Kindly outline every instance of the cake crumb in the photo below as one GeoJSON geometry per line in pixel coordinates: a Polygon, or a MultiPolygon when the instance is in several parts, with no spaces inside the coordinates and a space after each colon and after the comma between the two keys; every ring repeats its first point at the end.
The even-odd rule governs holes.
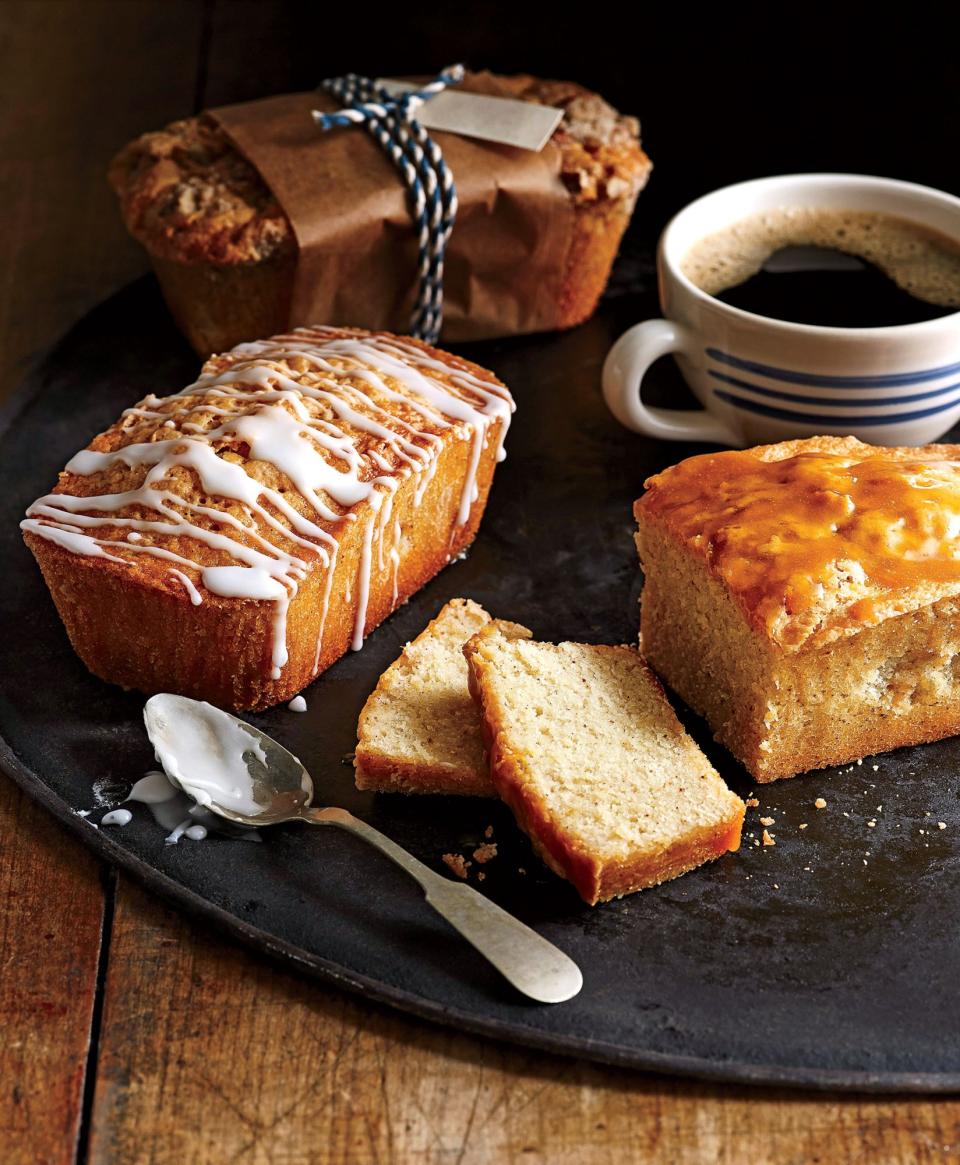
{"type": "Polygon", "coordinates": [[[774,836],[769,833],[765,828],[762,834],[762,842],[764,847],[773,846],[776,844],[774,836]]]}
{"type": "Polygon", "coordinates": [[[879,765],[873,765],[872,768],[874,772],[879,771],[879,765]]]}
{"type": "Polygon", "coordinates": [[[765,827],[769,827],[775,823],[775,819],[772,817],[760,817],[760,824],[765,827]]]}
{"type": "Polygon", "coordinates": [[[858,766],[862,766],[863,762],[862,758],[858,758],[856,762],[858,766]]]}
{"type": "Polygon", "coordinates": [[[756,797],[751,797],[747,799],[745,803],[748,808],[758,807],[760,803],[756,797]]]}
{"type": "Polygon", "coordinates": [[[814,803],[814,807],[819,810],[827,807],[827,803],[823,797],[818,797],[814,803]]]}
{"type": "Polygon", "coordinates": [[[442,855],[442,860],[455,875],[460,878],[465,880],[468,875],[468,869],[472,863],[464,859],[462,855],[451,853],[446,853],[442,855]]]}
{"type": "Polygon", "coordinates": [[[518,871],[517,871],[519,875],[526,875],[527,872],[525,868],[521,867],[518,867],[518,871]]]}
{"type": "Polygon", "coordinates": [[[937,825],[939,830],[945,830],[946,828],[946,823],[938,820],[937,825]]]}
{"type": "Polygon", "coordinates": [[[485,872],[481,870],[477,874],[477,878],[478,882],[484,881],[486,876],[485,872]]]}
{"type": "Polygon", "coordinates": [[[487,826],[484,832],[484,837],[488,839],[493,838],[494,828],[492,824],[487,826]]]}
{"type": "Polygon", "coordinates": [[[799,827],[800,830],[804,830],[808,827],[808,823],[801,823],[800,822],[799,827]]]}
{"type": "Polygon", "coordinates": [[[877,823],[875,819],[872,819],[866,823],[869,828],[873,828],[875,827],[877,823]]]}
{"type": "Polygon", "coordinates": [[[491,860],[497,856],[497,843],[487,843],[477,847],[472,854],[474,860],[479,864],[484,864],[491,860]]]}

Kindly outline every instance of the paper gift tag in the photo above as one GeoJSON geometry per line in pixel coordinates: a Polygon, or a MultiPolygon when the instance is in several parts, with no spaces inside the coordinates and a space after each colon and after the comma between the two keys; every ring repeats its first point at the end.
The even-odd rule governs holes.
{"type": "MultiPolygon", "coordinates": [[[[510,98],[495,97],[447,89],[418,106],[415,113],[416,118],[426,129],[446,131],[539,152],[550,138],[563,116],[563,110],[510,98]]],[[[412,89],[409,84],[391,79],[378,79],[376,83],[396,96],[412,89]]]]}

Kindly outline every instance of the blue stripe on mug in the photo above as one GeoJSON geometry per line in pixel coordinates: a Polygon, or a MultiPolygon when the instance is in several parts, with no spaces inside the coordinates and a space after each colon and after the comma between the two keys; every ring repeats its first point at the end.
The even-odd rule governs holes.
{"type": "Polygon", "coordinates": [[[960,363],[953,364],[916,372],[873,376],[832,376],[801,372],[741,359],[714,348],[707,348],[706,353],[711,359],[739,370],[750,372],[776,380],[805,386],[853,388],[879,388],[923,383],[960,372],[960,363]]]}
{"type": "Polygon", "coordinates": [[[718,398],[738,408],[764,416],[805,424],[824,425],[834,427],[859,427],[897,424],[930,416],[956,408],[960,402],[956,400],[921,410],[882,415],[827,416],[822,414],[793,411],[757,402],[717,389],[713,393],[718,398]]]}
{"type": "Polygon", "coordinates": [[[844,397],[826,398],[772,389],[710,369],[707,369],[709,376],[723,383],[767,397],[805,404],[816,404],[827,408],[846,407],[869,409],[898,405],[919,400],[930,399],[960,391],[960,381],[926,392],[894,397],[865,399],[852,397],[844,397]]]}

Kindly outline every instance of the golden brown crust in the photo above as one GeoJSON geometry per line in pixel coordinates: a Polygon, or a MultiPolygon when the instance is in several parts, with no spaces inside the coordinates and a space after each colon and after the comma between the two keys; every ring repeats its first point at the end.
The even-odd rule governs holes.
{"type": "MultiPolygon", "coordinates": [[[[960,732],[960,596],[943,581],[916,579],[905,592],[881,593],[841,611],[838,619],[796,644],[783,645],[756,625],[723,576],[709,569],[701,554],[642,499],[637,503],[638,545],[646,578],[641,601],[643,649],[662,678],[692,707],[707,718],[714,733],[760,783],[818,768],[846,763],[874,753],[936,740],[960,732]]],[[[936,445],[885,449],[864,445],[855,439],[822,437],[759,447],[748,452],[759,461],[775,462],[813,452],[835,456],[880,458],[892,464],[960,461],[960,445],[936,445]]],[[[933,488],[918,490],[930,521],[949,523],[952,508],[939,506],[933,488]]],[[[923,556],[910,560],[910,569],[925,570],[923,556]]],[[[669,470],[661,479],[663,489],[671,490],[669,470]]],[[[783,535],[796,534],[785,516],[783,535]]],[[[897,570],[897,554],[891,553],[892,569],[897,570]]],[[[829,593],[819,599],[826,610],[829,593]]]]}
{"type": "MultiPolygon", "coordinates": [[[[225,350],[253,335],[270,335],[288,326],[297,248],[289,220],[255,169],[242,157],[213,118],[202,115],[141,136],[121,150],[110,166],[109,180],[118,197],[126,228],[148,251],[172,313],[199,354],[225,350]]],[[[523,75],[493,78],[505,95],[564,108],[564,117],[553,138],[560,152],[560,176],[574,207],[574,224],[560,299],[558,327],[571,327],[588,317],[596,307],[637,198],[649,177],[652,164],[640,146],[638,122],[617,112],[599,96],[573,83],[542,80],[523,75]]]]}
{"type": "MultiPolygon", "coordinates": [[[[471,691],[480,708],[482,728],[487,747],[491,777],[497,791],[545,864],[560,876],[570,881],[587,904],[591,905],[666,881],[726,852],[738,849],[745,807],[731,795],[731,814],[716,826],[694,831],[655,855],[643,854],[621,862],[604,862],[560,828],[542,797],[536,792],[526,774],[528,762],[525,756],[511,748],[509,726],[502,721],[489,679],[491,665],[484,647],[499,635],[512,639],[533,637],[531,631],[519,625],[494,621],[470,640],[463,650],[470,668],[471,691]]],[[[653,684],[662,692],[658,680],[632,647],[598,646],[592,650],[618,655],[624,653],[639,662],[653,684]]],[[[679,738],[686,737],[683,728],[672,713],[665,727],[679,738]]]]}
{"type": "Polygon", "coordinates": [[[960,560],[955,553],[955,524],[960,518],[960,446],[884,447],[866,445],[853,438],[819,437],[690,458],[652,477],[634,508],[643,541],[645,529],[661,528],[726,586],[756,632],[786,651],[815,648],[960,590],[960,560]]]}
{"type": "MultiPolygon", "coordinates": [[[[118,196],[127,228],[154,256],[178,262],[223,265],[257,263],[295,246],[289,220],[254,167],[236,149],[223,129],[210,116],[202,115],[172,123],[162,130],[145,134],[124,147],[111,163],[108,178],[118,196]]],[[[616,112],[604,99],[575,83],[542,80],[527,75],[499,76],[484,74],[506,96],[564,109],[564,117],[553,138],[561,153],[561,177],[577,206],[603,201],[632,206],[650,171],[650,162],[639,145],[639,122],[616,112]]]]}
{"type": "Polygon", "coordinates": [[[107,176],[118,197],[126,228],[157,258],[183,263],[226,265],[258,263],[280,252],[293,252],[295,244],[289,220],[254,167],[236,149],[215,120],[203,115],[172,123],[160,131],[146,133],[123,148],[112,161],[107,176]]]}
{"type": "MultiPolygon", "coordinates": [[[[271,678],[271,655],[276,627],[273,602],[223,597],[205,590],[201,573],[183,568],[203,600],[196,605],[165,559],[109,547],[122,561],[72,552],[29,529],[23,535],[37,560],[75,650],[93,673],[120,686],[148,692],[173,691],[237,709],[261,709],[289,699],[349,649],[359,609],[358,581],[370,503],[363,500],[341,519],[330,523],[312,513],[315,523],[338,541],[336,565],[326,604],[328,567],[315,558],[287,610],[286,637],[289,659],[278,679],[271,678]],[[322,647],[316,655],[323,617],[322,647]]],[[[393,515],[403,533],[396,565],[371,553],[370,590],[362,632],[367,634],[472,542],[478,527],[492,480],[502,420],[492,419],[476,476],[478,495],[463,526],[458,524],[459,499],[471,457],[471,435],[458,426],[432,430],[440,445],[434,474],[417,501],[417,476],[403,477],[393,495],[393,515]]],[[[89,475],[63,472],[53,493],[92,497],[140,488],[145,470],[116,465],[89,475]]],[[[168,436],[162,422],[133,413],[94,439],[88,449],[105,453],[168,436]]],[[[182,553],[201,566],[221,564],[223,553],[186,535],[160,533],[148,536],[164,549],[182,553]]],[[[252,475],[285,489],[292,484],[273,465],[250,461],[239,445],[220,449],[220,456],[247,467],[252,475]]],[[[173,486],[187,503],[206,503],[199,477],[185,469],[173,486]]],[[[468,369],[491,385],[499,381],[469,362],[402,338],[452,368],[468,369]]],[[[376,451],[384,464],[397,461],[390,448],[363,434],[357,445],[376,451]]],[[[290,506],[305,515],[311,512],[307,501],[292,487],[286,495],[290,506]]],[[[123,527],[98,528],[98,536],[124,538],[123,527]]],[[[214,372],[230,367],[230,353],[206,366],[214,372]]],[[[176,398],[148,398],[154,414],[176,398]]],[[[123,509],[122,514],[140,519],[151,514],[134,506],[123,509]]],[[[339,329],[333,336],[356,337],[370,335],[355,329],[339,329]]],[[[241,509],[220,498],[221,512],[241,514],[241,509]]],[[[421,432],[431,434],[430,424],[421,417],[421,432]]],[[[272,531],[256,517],[259,533],[272,531]]],[[[375,466],[366,473],[384,472],[375,466]]]]}
{"type": "MultiPolygon", "coordinates": [[[[160,691],[176,692],[236,710],[259,710],[289,700],[350,649],[357,603],[355,580],[361,554],[362,522],[344,526],[317,669],[313,668],[326,573],[320,569],[309,576],[290,605],[287,623],[288,662],[279,681],[269,678],[274,615],[270,603],[205,596],[203,604],[194,607],[185,591],[170,578],[71,553],[29,532],[24,536],[39,565],[73,647],[91,672],[108,682],[150,694],[160,691]]],[[[373,579],[364,628],[366,636],[472,542],[487,500],[494,467],[488,451],[479,476],[480,495],[466,526],[455,527],[456,494],[465,469],[464,447],[451,444],[418,508],[411,505],[413,487],[409,481],[399,486],[394,505],[404,524],[410,549],[400,564],[396,604],[392,600],[390,578],[382,574],[373,579]]]]}
{"type": "Polygon", "coordinates": [[[362,761],[358,752],[354,784],[359,791],[415,795],[428,795],[490,797],[497,796],[486,774],[478,774],[471,770],[447,765],[413,764],[401,758],[387,757],[381,754],[364,754],[362,761]]]}

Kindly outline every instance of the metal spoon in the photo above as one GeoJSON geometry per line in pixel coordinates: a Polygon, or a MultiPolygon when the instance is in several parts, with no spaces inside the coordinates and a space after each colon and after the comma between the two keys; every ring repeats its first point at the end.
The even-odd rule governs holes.
{"type": "Polygon", "coordinates": [[[414,878],[425,891],[427,902],[489,961],[519,992],[540,1003],[558,1003],[574,997],[582,987],[582,973],[571,959],[530,928],[467,885],[439,875],[381,833],[341,808],[312,808],[313,782],[301,762],[272,738],[212,705],[177,695],[160,694],[148,699],[144,711],[147,733],[170,780],[204,807],[231,821],[257,827],[297,820],[342,828],[373,845],[414,878]]]}

